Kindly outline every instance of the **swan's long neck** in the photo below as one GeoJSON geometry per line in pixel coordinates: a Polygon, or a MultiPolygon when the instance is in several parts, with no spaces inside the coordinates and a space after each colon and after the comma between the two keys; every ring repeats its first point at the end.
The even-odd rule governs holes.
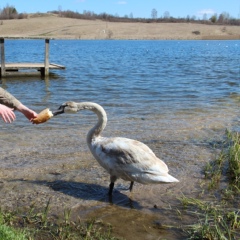
{"type": "Polygon", "coordinates": [[[96,125],[88,132],[87,136],[87,140],[88,146],[92,141],[92,140],[100,135],[106,126],[107,122],[107,115],[104,109],[98,104],[90,102],[81,102],[83,103],[78,103],[78,110],[85,110],[83,109],[89,110],[95,113],[98,117],[98,121],[96,125]]]}

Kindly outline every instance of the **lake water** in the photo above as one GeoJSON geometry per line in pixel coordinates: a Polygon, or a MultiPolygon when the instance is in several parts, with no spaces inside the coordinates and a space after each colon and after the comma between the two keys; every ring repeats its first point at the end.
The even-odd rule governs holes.
{"type": "MultiPolygon", "coordinates": [[[[235,94],[239,94],[239,61],[240,50],[239,41],[99,41],[55,40],[50,42],[50,62],[66,65],[66,71],[56,71],[56,76],[47,83],[36,78],[28,79],[17,79],[4,81],[3,86],[13,93],[26,104],[38,110],[46,106],[53,107],[63,102],[71,99],[75,101],[94,101],[104,105],[112,118],[141,117],[154,113],[165,114],[174,114],[180,111],[188,112],[213,110],[221,105],[221,109],[231,104],[235,94]]],[[[6,61],[13,62],[44,62],[44,40],[6,40],[6,61]]]]}
{"type": "MultiPolygon", "coordinates": [[[[123,190],[129,183],[118,180],[112,206],[105,199],[109,181],[108,176],[92,157],[87,148],[85,137],[88,130],[96,121],[96,117],[88,112],[61,115],[41,125],[31,125],[20,113],[16,113],[18,119],[12,124],[1,123],[1,138],[0,177],[5,181],[0,194],[5,194],[1,204],[8,207],[19,206],[35,201],[42,203],[51,197],[54,206],[66,206],[76,210],[74,214],[86,215],[91,214],[117,225],[117,221],[127,222],[134,218],[137,224],[131,227],[133,234],[139,234],[138,239],[155,239],[161,233],[157,229],[143,233],[141,227],[153,224],[153,218],[162,224],[177,221],[162,210],[153,208],[154,204],[165,209],[170,204],[175,204],[180,193],[190,194],[199,191],[199,183],[202,179],[202,168],[206,162],[214,158],[217,144],[223,139],[225,129],[239,131],[240,87],[240,41],[116,41],[50,40],[50,62],[66,66],[66,70],[50,71],[54,74],[45,80],[37,77],[2,79],[2,87],[13,94],[27,106],[38,112],[47,107],[54,110],[65,101],[93,101],[103,106],[108,114],[108,124],[103,136],[122,136],[137,139],[149,145],[157,155],[167,163],[171,174],[180,180],[180,184],[168,185],[145,186],[138,184],[133,189],[132,201],[129,206],[129,193],[123,190]]],[[[6,62],[44,62],[44,40],[5,40],[6,62]]],[[[177,239],[173,232],[165,231],[162,235],[168,239],[177,239]]],[[[126,238],[133,239],[131,235],[124,235],[124,231],[116,233],[126,238]]]]}

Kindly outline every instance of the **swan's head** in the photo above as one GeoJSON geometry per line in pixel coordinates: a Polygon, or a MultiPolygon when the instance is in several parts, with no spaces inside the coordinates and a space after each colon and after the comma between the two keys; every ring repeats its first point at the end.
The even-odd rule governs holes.
{"type": "Polygon", "coordinates": [[[70,101],[68,102],[66,102],[61,105],[58,109],[57,111],[53,112],[54,117],[55,116],[63,113],[77,113],[75,112],[79,111],[77,103],[70,101]]]}

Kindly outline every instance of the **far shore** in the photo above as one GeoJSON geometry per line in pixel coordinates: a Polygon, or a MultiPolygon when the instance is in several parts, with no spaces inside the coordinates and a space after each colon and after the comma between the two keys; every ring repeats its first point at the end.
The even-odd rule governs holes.
{"type": "Polygon", "coordinates": [[[67,18],[59,17],[53,14],[35,14],[25,19],[0,20],[0,38],[35,38],[70,39],[84,39],[88,40],[101,39],[138,40],[240,40],[240,26],[206,24],[190,23],[139,23],[109,22],[98,20],[87,20],[67,18]]]}

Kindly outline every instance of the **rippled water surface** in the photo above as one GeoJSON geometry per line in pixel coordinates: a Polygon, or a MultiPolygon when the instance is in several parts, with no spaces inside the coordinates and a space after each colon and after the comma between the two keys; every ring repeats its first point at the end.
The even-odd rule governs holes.
{"type": "MultiPolygon", "coordinates": [[[[93,41],[71,40],[50,40],[50,62],[67,66],[66,70],[52,71],[53,75],[46,79],[38,77],[2,79],[2,87],[12,93],[27,106],[38,112],[47,107],[53,110],[66,101],[92,101],[101,104],[108,114],[108,124],[103,136],[122,136],[140,140],[152,148],[154,152],[168,164],[171,174],[180,180],[180,184],[147,186],[135,184],[132,196],[126,190],[128,183],[118,180],[111,205],[106,196],[109,181],[109,177],[93,158],[87,148],[85,137],[88,130],[96,121],[96,116],[88,111],[75,114],[67,114],[59,116],[42,125],[32,125],[18,112],[17,119],[12,125],[1,122],[1,143],[0,173],[3,183],[0,187],[2,197],[1,204],[6,207],[23,206],[32,202],[44,203],[51,197],[53,204],[52,208],[67,207],[74,209],[74,214],[84,216],[92,215],[116,225],[121,221],[122,231],[116,228],[116,234],[132,240],[134,235],[139,239],[155,239],[160,236],[170,239],[182,239],[171,232],[152,228],[152,224],[172,224],[180,221],[170,216],[166,210],[171,205],[176,204],[177,198],[181,193],[190,194],[198,191],[202,176],[202,166],[216,155],[216,145],[222,140],[226,128],[239,131],[240,83],[240,41],[93,41]],[[133,235],[125,232],[129,227],[133,235]],[[146,226],[150,229],[146,232],[142,226],[146,226]]],[[[6,62],[37,62],[44,61],[44,40],[5,40],[6,62]]]]}

